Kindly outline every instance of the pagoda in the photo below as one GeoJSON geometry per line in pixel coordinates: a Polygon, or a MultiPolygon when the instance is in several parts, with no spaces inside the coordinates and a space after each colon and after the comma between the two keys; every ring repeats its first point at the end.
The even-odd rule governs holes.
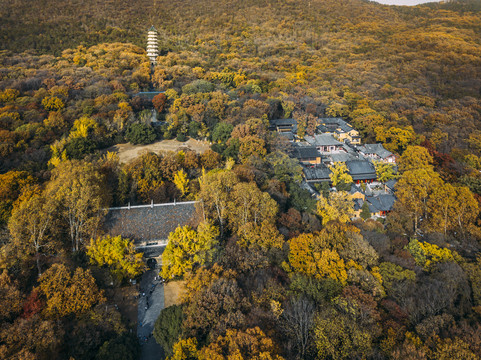
{"type": "Polygon", "coordinates": [[[152,25],[150,29],[148,30],[147,45],[147,55],[149,58],[152,65],[156,65],[156,60],[159,55],[158,44],[158,40],[157,35],[158,33],[154,26],[152,25]]]}

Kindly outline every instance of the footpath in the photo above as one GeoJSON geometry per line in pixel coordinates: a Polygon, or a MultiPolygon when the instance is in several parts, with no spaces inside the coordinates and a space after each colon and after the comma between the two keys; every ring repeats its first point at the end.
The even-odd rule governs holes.
{"type": "Polygon", "coordinates": [[[154,325],[156,320],[164,306],[164,287],[159,278],[158,273],[159,269],[154,269],[146,272],[142,277],[140,284],[138,304],[138,315],[137,336],[141,345],[141,360],[158,360],[164,358],[163,350],[156,342],[153,336],[154,325]]]}

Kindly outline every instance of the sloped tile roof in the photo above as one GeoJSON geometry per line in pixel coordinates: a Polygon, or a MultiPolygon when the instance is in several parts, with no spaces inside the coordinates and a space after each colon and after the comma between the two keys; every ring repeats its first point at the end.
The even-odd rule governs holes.
{"type": "Polygon", "coordinates": [[[297,121],[295,119],[291,118],[287,119],[279,119],[271,120],[270,123],[271,125],[278,126],[287,126],[292,125],[290,126],[297,125],[297,121]]]}
{"type": "Polygon", "coordinates": [[[338,117],[339,118],[320,118],[319,121],[321,122],[320,129],[324,129],[327,131],[325,132],[331,131],[331,132],[339,128],[344,132],[348,132],[354,129],[353,128],[353,127],[343,119],[338,117]]]}
{"type": "Polygon", "coordinates": [[[292,155],[298,159],[308,159],[321,157],[321,155],[315,146],[300,146],[296,144],[295,143],[292,149],[292,155]]]}
{"type": "Polygon", "coordinates": [[[334,138],[332,135],[328,134],[317,134],[319,135],[309,136],[305,136],[305,140],[310,144],[314,146],[331,146],[335,145],[338,146],[342,146],[343,144],[334,138]]]}
{"type": "Polygon", "coordinates": [[[136,242],[159,240],[166,240],[170,232],[172,232],[179,226],[189,225],[195,226],[197,222],[196,202],[177,202],[179,203],[138,206],[115,208],[110,208],[105,219],[104,228],[109,235],[115,236],[120,235],[124,237],[132,239],[136,242]]]}
{"type": "Polygon", "coordinates": [[[346,162],[346,164],[349,170],[349,173],[354,180],[359,180],[376,179],[376,171],[373,163],[369,161],[365,160],[351,160],[346,162]]]}
{"type": "Polygon", "coordinates": [[[326,155],[326,160],[333,163],[336,162],[346,162],[350,160],[354,160],[358,158],[353,154],[345,152],[340,152],[338,153],[332,153],[328,155],[326,155]]]}
{"type": "Polygon", "coordinates": [[[357,147],[363,153],[367,155],[368,154],[375,154],[381,158],[384,159],[394,154],[391,153],[391,152],[384,148],[382,144],[379,143],[375,144],[365,144],[357,147]]]}
{"type": "Polygon", "coordinates": [[[290,131],[286,132],[280,132],[279,135],[283,137],[287,138],[287,140],[292,141],[294,140],[294,134],[290,131]]]}
{"type": "Polygon", "coordinates": [[[380,211],[391,211],[393,207],[395,201],[395,197],[393,195],[389,194],[384,194],[380,195],[371,197],[366,197],[366,200],[369,204],[370,211],[374,213],[380,211]]]}
{"type": "Polygon", "coordinates": [[[395,189],[395,185],[397,182],[397,180],[396,179],[393,179],[389,180],[385,183],[386,187],[387,187],[392,191],[396,190],[395,189]]]}
{"type": "Polygon", "coordinates": [[[321,164],[314,167],[303,167],[303,170],[305,177],[307,181],[330,181],[329,174],[330,176],[331,171],[326,165],[322,164],[321,164]]]}

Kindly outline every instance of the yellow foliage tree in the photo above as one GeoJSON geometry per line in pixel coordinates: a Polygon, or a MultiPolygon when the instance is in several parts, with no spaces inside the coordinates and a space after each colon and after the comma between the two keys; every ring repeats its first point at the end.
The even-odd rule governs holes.
{"type": "Polygon", "coordinates": [[[0,92],[0,101],[4,103],[7,103],[15,101],[15,100],[20,94],[20,92],[18,90],[14,89],[5,89],[4,91],[0,92]]]}
{"type": "Polygon", "coordinates": [[[188,338],[186,339],[181,339],[174,344],[173,349],[173,355],[167,359],[169,360],[198,360],[197,339],[193,338],[188,338]]]}
{"type": "Polygon", "coordinates": [[[436,245],[425,242],[420,242],[413,238],[407,246],[407,250],[411,253],[417,264],[427,270],[431,269],[434,265],[441,262],[445,262],[456,261],[460,259],[460,256],[456,252],[451,250],[447,248],[442,248],[436,245]]]}
{"type": "Polygon", "coordinates": [[[218,228],[207,222],[201,223],[196,231],[187,226],[177,228],[174,232],[169,235],[169,242],[162,255],[163,266],[162,269],[162,276],[165,278],[179,277],[189,272],[192,272],[195,268],[211,262],[214,258],[217,248],[218,241],[217,238],[219,234],[218,228]]]}
{"type": "Polygon", "coordinates": [[[183,169],[181,169],[175,173],[173,181],[179,191],[181,192],[182,196],[185,196],[188,191],[188,186],[190,181],[187,176],[187,175],[183,169]]]}
{"type": "Polygon", "coordinates": [[[225,336],[220,336],[213,342],[201,349],[198,353],[198,359],[201,360],[281,360],[284,358],[276,354],[279,350],[275,344],[258,326],[254,328],[250,328],[244,331],[227,329],[225,336]]]}
{"type": "Polygon", "coordinates": [[[94,119],[87,117],[82,117],[79,119],[75,120],[74,125],[69,135],[69,138],[73,139],[74,138],[83,137],[85,138],[89,136],[90,131],[92,131],[98,128],[98,124],[94,119]]]}
{"type": "Polygon", "coordinates": [[[354,215],[354,204],[352,200],[352,196],[348,193],[343,191],[336,192],[331,192],[328,198],[326,198],[321,194],[318,199],[317,206],[317,212],[322,218],[322,224],[324,225],[331,221],[335,220],[340,222],[345,223],[349,222],[354,215]]]}
{"type": "Polygon", "coordinates": [[[45,313],[49,316],[66,316],[70,314],[81,314],[91,309],[95,304],[105,301],[102,291],[98,289],[94,279],[89,270],[85,270],[81,268],[77,268],[72,276],[66,265],[60,264],[54,264],[39,278],[39,289],[46,299],[46,304],[45,313]]]}
{"type": "Polygon", "coordinates": [[[146,267],[142,259],[142,253],[138,253],[135,248],[133,241],[129,239],[123,238],[120,235],[115,237],[108,236],[100,237],[96,239],[91,239],[90,244],[87,248],[87,254],[89,257],[91,263],[101,266],[106,266],[110,269],[112,273],[120,279],[125,278],[134,278],[140,275],[146,268],[146,267]]]}
{"type": "Polygon", "coordinates": [[[98,227],[101,217],[105,212],[105,207],[108,202],[107,193],[103,187],[105,183],[104,178],[96,169],[93,164],[77,161],[67,161],[62,163],[52,171],[53,176],[46,189],[46,195],[55,200],[62,216],[65,220],[68,227],[70,238],[71,238],[73,251],[78,251],[85,238],[89,239],[98,227]]]}
{"type": "Polygon", "coordinates": [[[343,259],[341,259],[337,251],[324,248],[323,245],[327,245],[319,234],[301,234],[301,235],[289,241],[289,262],[293,270],[319,279],[324,278],[331,278],[343,284],[347,283],[347,273],[345,264],[343,259]]]}
{"type": "Polygon", "coordinates": [[[53,240],[48,236],[48,229],[51,224],[55,208],[55,204],[53,200],[44,195],[39,187],[33,187],[24,191],[15,204],[8,225],[12,238],[12,242],[20,251],[24,255],[34,254],[39,277],[41,274],[40,256],[45,250],[52,247],[53,240]]]}
{"type": "Polygon", "coordinates": [[[331,172],[329,176],[331,182],[334,187],[338,185],[340,183],[349,184],[353,182],[352,176],[350,175],[347,167],[345,163],[343,162],[337,162],[329,166],[329,170],[330,168],[331,172]]]}
{"type": "Polygon", "coordinates": [[[48,111],[58,111],[64,108],[65,106],[64,102],[59,98],[55,96],[46,96],[42,101],[42,106],[48,111]]]}

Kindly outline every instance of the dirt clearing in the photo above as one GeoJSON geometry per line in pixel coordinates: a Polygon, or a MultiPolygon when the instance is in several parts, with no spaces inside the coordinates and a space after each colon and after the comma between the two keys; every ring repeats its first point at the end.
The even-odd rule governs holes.
{"type": "Polygon", "coordinates": [[[183,290],[184,292],[185,281],[171,281],[169,282],[164,284],[164,300],[165,308],[170,306],[173,305],[178,305],[180,304],[180,300],[183,290]]]}
{"type": "Polygon", "coordinates": [[[129,143],[116,145],[109,148],[108,151],[117,153],[121,163],[128,163],[145,152],[150,152],[159,153],[165,151],[172,151],[176,152],[180,150],[192,150],[198,153],[203,153],[210,148],[209,142],[190,139],[185,142],[180,142],[174,139],[170,140],[163,140],[147,145],[133,145],[129,143]]]}

